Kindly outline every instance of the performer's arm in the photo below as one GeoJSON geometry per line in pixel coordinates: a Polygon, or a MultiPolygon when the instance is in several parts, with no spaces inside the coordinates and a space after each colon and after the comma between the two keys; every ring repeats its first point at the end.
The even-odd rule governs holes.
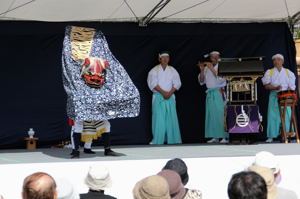
{"type": "Polygon", "coordinates": [[[296,78],[293,72],[289,71],[289,76],[290,76],[288,84],[288,89],[291,90],[295,90],[296,88],[296,78]]]}
{"type": "Polygon", "coordinates": [[[165,97],[165,99],[169,99],[176,91],[180,89],[181,85],[181,82],[179,74],[174,68],[173,71],[174,69],[173,74],[172,83],[173,85],[170,91],[166,93],[168,94],[165,97]]]}
{"type": "Polygon", "coordinates": [[[216,78],[217,76],[217,72],[214,68],[212,63],[208,62],[206,64],[209,70],[211,70],[212,74],[213,73],[216,78]]]}
{"type": "Polygon", "coordinates": [[[281,86],[272,86],[271,81],[270,70],[268,70],[265,74],[263,78],[262,77],[262,82],[266,90],[281,90],[281,86]]]}
{"type": "Polygon", "coordinates": [[[164,91],[158,84],[156,87],[154,87],[155,90],[163,95],[165,99],[168,95],[168,92],[164,91]]]}
{"type": "Polygon", "coordinates": [[[205,82],[205,74],[204,70],[205,68],[204,63],[198,62],[198,64],[197,64],[200,70],[200,73],[198,77],[199,82],[202,86],[205,82]]]}
{"type": "Polygon", "coordinates": [[[168,92],[167,93],[164,97],[165,99],[169,99],[177,90],[176,88],[172,87],[172,89],[168,92]]]}
{"type": "Polygon", "coordinates": [[[163,91],[162,90],[158,85],[158,80],[157,73],[152,69],[149,73],[147,79],[147,83],[150,90],[154,92],[154,91],[158,91],[158,92],[162,93],[159,91],[163,91]]]}
{"type": "Polygon", "coordinates": [[[176,70],[175,68],[173,72],[172,83],[172,88],[169,92],[173,91],[173,93],[177,90],[179,90],[181,86],[182,82],[181,84],[181,80],[179,74],[176,70]]]}
{"type": "Polygon", "coordinates": [[[278,86],[272,86],[271,84],[268,84],[264,85],[265,89],[270,90],[281,90],[281,86],[280,85],[278,86]]]}
{"type": "Polygon", "coordinates": [[[174,94],[176,90],[177,92],[177,89],[173,87],[168,93],[169,94],[166,96],[168,100],[173,94],[173,92],[174,94]]]}

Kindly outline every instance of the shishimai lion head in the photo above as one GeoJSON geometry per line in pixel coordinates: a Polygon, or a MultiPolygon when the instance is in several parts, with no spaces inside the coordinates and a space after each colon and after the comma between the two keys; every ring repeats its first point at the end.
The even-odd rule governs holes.
{"type": "Polygon", "coordinates": [[[95,57],[87,57],[89,58],[85,58],[81,71],[81,75],[83,79],[87,85],[94,88],[98,88],[102,86],[105,82],[106,80],[106,76],[107,70],[109,67],[109,62],[101,58],[95,57]]]}

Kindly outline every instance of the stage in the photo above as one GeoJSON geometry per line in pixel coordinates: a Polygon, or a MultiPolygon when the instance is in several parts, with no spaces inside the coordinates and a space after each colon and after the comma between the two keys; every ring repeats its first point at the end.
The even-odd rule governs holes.
{"type": "Polygon", "coordinates": [[[70,149],[51,148],[47,149],[39,149],[34,151],[22,150],[0,150],[0,192],[6,199],[10,198],[17,199],[21,198],[21,188],[24,177],[34,172],[41,171],[47,172],[56,178],[66,178],[75,185],[78,192],[83,193],[87,191],[84,181],[89,165],[97,163],[105,165],[110,169],[113,182],[113,187],[106,192],[115,196],[120,199],[128,199],[132,198],[131,191],[135,183],[142,178],[157,173],[163,167],[167,160],[175,157],[182,158],[186,161],[189,170],[190,180],[186,187],[202,190],[204,199],[227,198],[227,185],[232,174],[245,169],[250,165],[253,160],[253,156],[258,152],[264,150],[269,151],[278,156],[283,177],[280,186],[295,190],[300,198],[300,174],[299,170],[300,166],[300,144],[281,144],[274,144],[236,145],[208,145],[204,144],[193,145],[135,146],[117,146],[113,148],[117,151],[126,154],[126,156],[120,157],[104,157],[102,147],[95,147],[96,155],[89,155],[81,153],[81,159],[70,159],[69,156],[70,149]]]}

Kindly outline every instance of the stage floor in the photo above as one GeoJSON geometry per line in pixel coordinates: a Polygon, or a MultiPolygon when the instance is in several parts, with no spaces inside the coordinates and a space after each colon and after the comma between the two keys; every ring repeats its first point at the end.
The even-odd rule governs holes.
{"type": "Polygon", "coordinates": [[[116,151],[126,154],[126,156],[118,157],[106,157],[104,156],[102,147],[95,147],[92,149],[98,153],[94,155],[85,154],[81,152],[81,158],[75,160],[68,157],[71,149],[59,148],[49,148],[33,150],[32,151],[20,149],[16,150],[0,150],[0,164],[34,163],[61,162],[66,162],[97,161],[127,160],[165,159],[170,159],[175,157],[182,158],[230,157],[253,156],[258,152],[263,150],[271,152],[276,155],[300,155],[300,144],[287,144],[265,144],[243,145],[233,145],[211,144],[176,145],[163,145],[155,146],[151,145],[125,146],[116,146],[112,148],[116,151]]]}
{"type": "Polygon", "coordinates": [[[110,170],[113,181],[113,187],[106,192],[109,193],[120,199],[128,199],[132,198],[131,191],[135,183],[142,178],[159,172],[168,159],[177,157],[185,160],[189,168],[190,180],[187,187],[202,190],[204,199],[227,198],[227,185],[232,174],[245,169],[252,163],[254,154],[263,150],[271,152],[278,156],[282,172],[283,178],[280,186],[295,190],[300,198],[300,174],[299,170],[300,166],[300,144],[276,144],[236,145],[208,145],[204,144],[186,145],[140,146],[117,146],[113,149],[127,155],[120,157],[104,157],[102,147],[95,147],[96,155],[89,155],[81,153],[81,159],[69,159],[70,149],[62,149],[56,148],[44,149],[40,149],[32,151],[24,150],[0,150],[0,193],[6,198],[20,199],[22,183],[24,177],[34,172],[41,171],[48,172],[56,178],[65,178],[70,180],[74,185],[79,193],[87,192],[87,189],[83,181],[90,164],[101,164],[107,166],[110,170]]]}

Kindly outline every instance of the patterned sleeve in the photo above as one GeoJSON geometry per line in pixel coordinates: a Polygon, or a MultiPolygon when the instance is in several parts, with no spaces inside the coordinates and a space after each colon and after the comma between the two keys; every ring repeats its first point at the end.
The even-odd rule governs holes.
{"type": "Polygon", "coordinates": [[[202,199],[202,192],[199,190],[195,190],[189,189],[186,194],[184,198],[185,199],[202,199]]]}

